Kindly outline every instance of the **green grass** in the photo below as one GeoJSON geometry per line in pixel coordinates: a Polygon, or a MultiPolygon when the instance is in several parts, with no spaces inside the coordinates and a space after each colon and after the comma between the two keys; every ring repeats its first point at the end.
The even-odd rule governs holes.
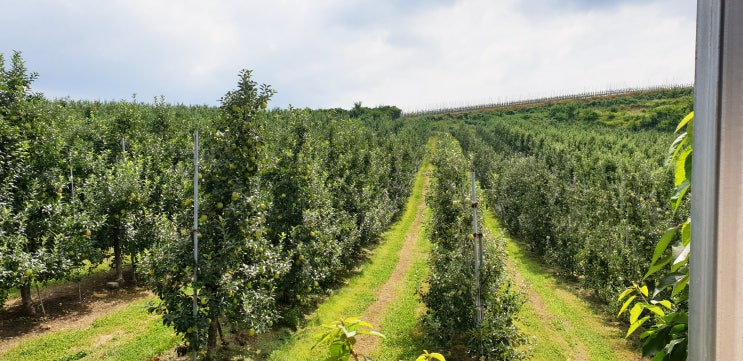
{"type": "Polygon", "coordinates": [[[399,260],[399,252],[405,241],[406,235],[414,221],[417,213],[417,205],[422,199],[425,174],[425,168],[421,167],[416,176],[414,185],[403,214],[399,221],[388,231],[383,235],[381,244],[376,248],[369,261],[360,273],[350,279],[348,285],[344,287],[319,306],[316,312],[311,315],[305,327],[290,336],[290,340],[272,352],[270,359],[275,360],[322,360],[328,351],[323,347],[311,348],[315,342],[313,336],[321,330],[321,325],[349,317],[361,315],[376,299],[376,291],[382,286],[392,273],[399,260]]]}
{"type": "Polygon", "coordinates": [[[490,213],[486,213],[484,219],[485,227],[495,234],[496,238],[504,240],[505,251],[515,266],[515,270],[523,279],[525,283],[527,300],[520,314],[520,325],[526,333],[536,338],[532,360],[584,359],[597,360],[621,360],[640,359],[639,353],[635,351],[623,337],[623,332],[617,323],[607,320],[595,306],[576,295],[577,285],[571,282],[557,278],[535,257],[527,253],[520,244],[508,238],[490,213]],[[533,292],[530,298],[529,289],[533,292]]]}
{"type": "MultiPolygon", "coordinates": [[[[413,360],[422,353],[424,347],[423,336],[419,318],[425,310],[425,306],[420,303],[419,298],[416,292],[423,282],[428,274],[428,256],[432,246],[426,235],[425,229],[422,228],[411,255],[415,260],[404,279],[395,291],[396,298],[390,302],[390,306],[381,317],[382,321],[379,330],[387,337],[372,354],[374,360],[381,361],[413,360]]],[[[429,208],[424,209],[424,221],[430,217],[429,208]]],[[[427,162],[422,165],[422,169],[430,169],[427,162]]]]}
{"type": "Polygon", "coordinates": [[[91,325],[83,328],[48,333],[35,337],[27,338],[24,342],[0,355],[0,359],[11,361],[76,360],[146,360],[161,354],[167,350],[172,349],[178,340],[173,330],[162,325],[160,315],[149,315],[144,306],[152,299],[147,300],[134,302],[112,313],[103,316],[93,321],[91,325]]]}

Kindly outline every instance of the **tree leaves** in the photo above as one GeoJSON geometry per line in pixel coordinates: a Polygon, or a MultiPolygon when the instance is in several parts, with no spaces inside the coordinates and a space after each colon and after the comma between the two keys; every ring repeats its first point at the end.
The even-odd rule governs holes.
{"type": "MultiPolygon", "coordinates": [[[[688,264],[691,240],[691,219],[686,221],[668,229],[663,235],[656,246],[651,261],[651,265],[643,280],[647,279],[670,263],[670,273],[661,279],[653,293],[652,298],[648,299],[648,294],[636,285],[626,289],[619,297],[619,301],[633,293],[642,293],[643,299],[638,301],[636,296],[632,296],[621,306],[620,315],[629,307],[630,302],[636,301],[630,312],[630,326],[627,336],[633,333],[646,321],[652,320],[652,326],[640,335],[643,340],[643,355],[654,356],[653,360],[685,360],[687,355],[688,319],[687,310],[688,296],[686,292],[689,280],[689,269],[688,264]],[[654,299],[666,293],[671,286],[671,299],[654,299]],[[650,315],[639,318],[645,310],[650,311],[650,315]],[[669,311],[667,314],[660,306],[669,311]]],[[[673,144],[671,148],[672,159],[675,163],[674,170],[674,194],[672,198],[672,208],[675,213],[691,188],[692,145],[690,140],[693,129],[693,111],[682,120],[676,130],[678,132],[686,128],[688,132],[682,134],[673,144]]]]}

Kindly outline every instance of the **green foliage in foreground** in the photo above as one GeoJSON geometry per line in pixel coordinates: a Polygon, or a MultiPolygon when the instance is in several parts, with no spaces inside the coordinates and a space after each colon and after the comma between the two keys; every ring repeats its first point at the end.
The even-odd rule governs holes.
{"type": "MultiPolygon", "coordinates": [[[[643,282],[669,265],[670,272],[653,285],[653,291],[650,295],[647,285],[629,287],[618,297],[618,301],[623,303],[618,315],[629,311],[630,326],[627,332],[628,337],[649,321],[652,325],[639,336],[643,341],[643,355],[653,357],[654,361],[686,360],[688,347],[688,303],[689,261],[691,242],[691,219],[687,218],[684,222],[668,229],[659,240],[652,257],[651,266],[643,278],[643,282]]],[[[674,212],[678,211],[680,204],[690,196],[693,146],[693,111],[679,122],[676,132],[681,133],[669,150],[670,158],[674,165],[674,182],[675,192],[671,199],[674,212]]]]}
{"type": "MultiPolygon", "coordinates": [[[[362,335],[373,336],[385,339],[386,337],[377,331],[373,330],[373,325],[364,321],[357,317],[351,317],[344,320],[337,321],[330,324],[324,324],[321,326],[327,330],[316,335],[317,342],[313,348],[319,345],[327,345],[329,356],[328,361],[344,361],[349,360],[351,356],[356,361],[362,360],[367,361],[373,361],[372,359],[355,351],[354,346],[357,341],[357,337],[362,335]]],[[[425,349],[422,354],[417,357],[415,361],[446,361],[444,356],[439,353],[430,353],[425,349]]]]}
{"type": "Polygon", "coordinates": [[[361,359],[368,361],[372,359],[357,352],[354,348],[358,336],[365,335],[378,337],[384,339],[384,335],[374,330],[374,326],[367,322],[363,321],[358,317],[351,317],[343,320],[333,322],[332,324],[322,324],[326,331],[314,335],[317,340],[313,348],[322,345],[327,345],[328,351],[330,355],[328,361],[345,361],[352,357],[357,361],[361,359]]]}

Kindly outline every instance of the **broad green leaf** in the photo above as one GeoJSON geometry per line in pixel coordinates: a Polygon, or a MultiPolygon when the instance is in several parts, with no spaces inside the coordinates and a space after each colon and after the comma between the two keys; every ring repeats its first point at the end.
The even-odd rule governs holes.
{"type": "Polygon", "coordinates": [[[627,338],[628,337],[638,329],[645,322],[650,318],[650,316],[646,316],[634,322],[633,322],[629,328],[625,337],[627,338]]]}
{"type": "Polygon", "coordinates": [[[618,316],[619,316],[628,308],[631,303],[631,302],[635,300],[637,296],[635,295],[633,295],[633,296],[627,299],[622,306],[619,311],[617,315],[618,316]]]}
{"type": "Polygon", "coordinates": [[[679,344],[685,341],[685,338],[682,338],[678,339],[673,339],[666,345],[665,350],[668,355],[672,354],[674,347],[679,344]]]}
{"type": "Polygon", "coordinates": [[[668,228],[661,238],[656,246],[651,260],[651,264],[656,262],[663,254],[673,239],[679,226],[668,228]]]}
{"type": "Polygon", "coordinates": [[[426,350],[423,351],[425,352],[416,358],[416,361],[426,361],[436,359],[434,360],[442,361],[446,361],[443,355],[439,353],[430,353],[426,350]]]}
{"type": "Polygon", "coordinates": [[[357,323],[359,327],[366,327],[372,329],[373,327],[373,325],[367,322],[363,321],[358,321],[358,323],[357,323]]]}
{"type": "Polygon", "coordinates": [[[648,287],[645,285],[643,285],[643,286],[639,288],[639,290],[646,298],[648,295],[648,287]]]}
{"type": "Polygon", "coordinates": [[[687,125],[694,117],[694,112],[692,111],[682,119],[682,120],[678,125],[675,131],[677,133],[687,125]]]}
{"type": "Polygon", "coordinates": [[[690,250],[690,245],[685,246],[679,243],[678,246],[673,246],[673,251],[675,258],[672,264],[671,269],[672,272],[676,272],[678,269],[687,264],[690,250]]]}
{"type": "Polygon", "coordinates": [[[687,323],[680,323],[676,324],[671,328],[671,332],[676,334],[687,331],[688,329],[688,319],[687,317],[687,321],[683,321],[687,323]]]}
{"type": "Polygon", "coordinates": [[[349,356],[350,356],[350,352],[345,352],[347,351],[344,343],[334,343],[329,346],[329,351],[332,356],[338,358],[349,356]]]}
{"type": "Polygon", "coordinates": [[[646,304],[644,308],[661,317],[665,316],[665,313],[662,308],[656,305],[648,304],[646,304]]]}
{"type": "Polygon", "coordinates": [[[672,304],[669,300],[665,300],[657,301],[654,300],[650,302],[653,304],[658,304],[664,306],[665,308],[670,310],[672,308],[672,304]]]}
{"type": "Polygon", "coordinates": [[[689,190],[691,185],[689,180],[685,180],[682,184],[677,187],[675,193],[672,197],[672,209],[675,215],[675,213],[683,200],[684,197],[689,190]]]}
{"type": "Polygon", "coordinates": [[[678,136],[669,149],[666,164],[670,164],[671,162],[675,160],[679,153],[684,147],[688,142],[687,132],[685,132],[678,136]]]}
{"type": "Polygon", "coordinates": [[[317,340],[315,344],[312,346],[312,350],[313,349],[320,344],[325,342],[332,337],[333,332],[328,332],[324,333],[319,333],[314,336],[317,340]]]}
{"type": "Polygon", "coordinates": [[[637,302],[632,308],[630,312],[630,318],[629,320],[631,324],[635,323],[638,319],[644,309],[644,304],[640,302],[637,302]]]}
{"type": "Polygon", "coordinates": [[[682,243],[686,246],[690,244],[690,225],[691,221],[689,217],[686,222],[683,223],[681,231],[681,239],[682,243]]]}
{"type": "Polygon", "coordinates": [[[677,282],[673,288],[671,296],[675,296],[681,292],[687,287],[689,279],[689,275],[688,273],[678,282],[677,282]]]}
{"type": "Polygon", "coordinates": [[[691,181],[692,170],[693,154],[692,148],[689,148],[689,153],[684,162],[684,170],[685,176],[687,180],[691,181]]]}
{"type": "Polygon", "coordinates": [[[694,127],[694,122],[692,119],[688,124],[686,128],[686,131],[688,135],[688,144],[691,146],[694,142],[693,143],[694,127]]]}
{"type": "Polygon", "coordinates": [[[692,148],[687,148],[682,151],[678,156],[675,163],[674,168],[674,186],[677,187],[685,181],[689,180],[686,173],[686,161],[692,152],[692,148]]]}
{"type": "Polygon", "coordinates": [[[662,326],[658,328],[653,327],[643,332],[640,337],[643,341],[642,352],[643,356],[646,356],[655,354],[662,350],[666,345],[670,331],[671,331],[671,327],[662,326]]]}
{"type": "Polygon", "coordinates": [[[669,324],[673,323],[683,325],[683,327],[686,327],[688,323],[688,313],[684,312],[672,312],[674,313],[669,313],[664,319],[665,323],[669,324]]]}
{"type": "Polygon", "coordinates": [[[617,301],[621,301],[626,297],[633,292],[634,292],[634,288],[633,287],[629,287],[620,294],[617,300],[617,301]]]}
{"type": "Polygon", "coordinates": [[[671,262],[673,258],[672,257],[671,255],[667,255],[661,259],[656,262],[652,264],[645,276],[644,275],[643,280],[647,279],[650,276],[661,269],[666,265],[671,262]]]}
{"type": "Polygon", "coordinates": [[[652,360],[653,361],[663,361],[667,355],[665,349],[660,349],[652,360]]]}
{"type": "Polygon", "coordinates": [[[688,275],[673,273],[675,274],[670,274],[661,279],[653,293],[653,298],[655,298],[658,294],[666,289],[666,288],[675,286],[676,284],[686,276],[688,277],[688,275]]]}
{"type": "Polygon", "coordinates": [[[342,323],[347,324],[351,324],[360,321],[360,317],[356,316],[351,316],[353,317],[349,317],[342,321],[342,323]]]}

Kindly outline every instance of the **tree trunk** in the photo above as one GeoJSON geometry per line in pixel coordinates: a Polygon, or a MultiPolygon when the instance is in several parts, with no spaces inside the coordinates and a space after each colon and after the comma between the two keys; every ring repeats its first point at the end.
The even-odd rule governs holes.
{"type": "Polygon", "coordinates": [[[120,238],[117,231],[114,240],[114,258],[116,274],[116,280],[121,286],[124,283],[122,262],[122,246],[120,238]]]}
{"type": "Polygon", "coordinates": [[[217,347],[217,340],[219,336],[219,327],[218,318],[214,314],[209,326],[207,338],[207,351],[206,360],[213,360],[216,353],[217,347]]]}
{"type": "Polygon", "coordinates": [[[136,253],[132,252],[130,254],[132,268],[133,278],[133,282],[135,286],[137,283],[137,264],[136,253]]]}
{"type": "Polygon", "coordinates": [[[36,316],[36,311],[33,305],[31,290],[31,283],[32,282],[28,281],[20,286],[20,291],[22,300],[22,304],[23,312],[28,316],[36,316]]]}

